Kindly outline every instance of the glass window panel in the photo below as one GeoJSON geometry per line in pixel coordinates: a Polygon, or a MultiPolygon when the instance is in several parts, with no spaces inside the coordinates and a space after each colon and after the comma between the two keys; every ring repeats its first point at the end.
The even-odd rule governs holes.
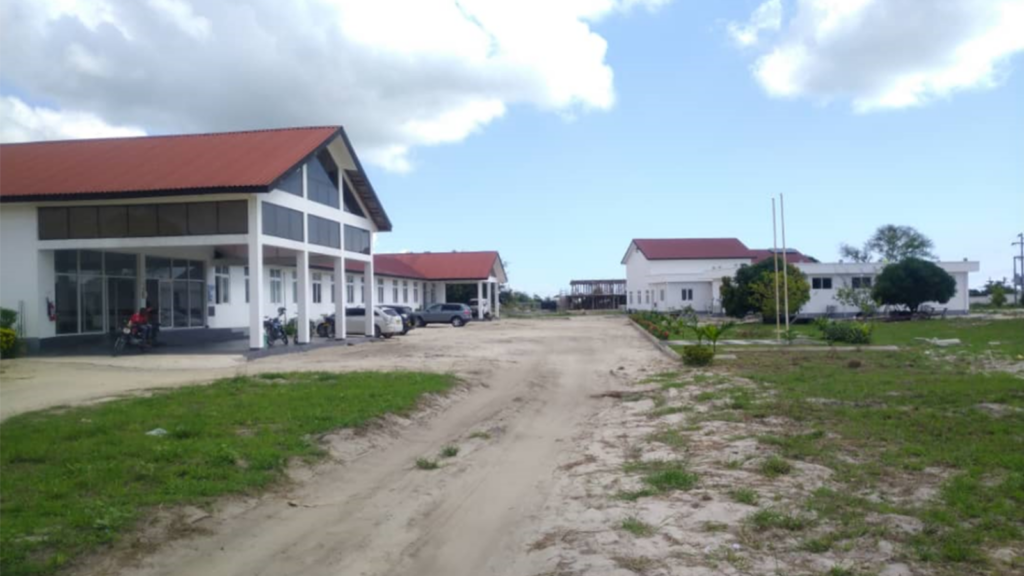
{"type": "Polygon", "coordinates": [[[283,191],[300,197],[303,195],[302,184],[302,169],[300,167],[287,176],[278,183],[277,188],[283,191]]]}
{"type": "Polygon", "coordinates": [[[78,252],[75,250],[59,250],[54,251],[55,271],[58,273],[77,273],[78,261],[78,252]]]}
{"type": "Polygon", "coordinates": [[[186,280],[188,277],[188,261],[180,260],[174,260],[172,263],[171,273],[173,280],[186,280]]]}
{"type": "Polygon", "coordinates": [[[108,329],[112,330],[124,326],[135,310],[135,280],[126,278],[107,278],[107,287],[108,329]]]}
{"type": "Polygon", "coordinates": [[[101,274],[103,270],[103,253],[98,251],[80,251],[80,272],[85,273],[90,273],[101,274]]]}
{"type": "Polygon", "coordinates": [[[81,305],[82,309],[81,332],[103,332],[103,294],[104,278],[99,276],[86,276],[81,278],[81,305]]]}
{"type": "Polygon", "coordinates": [[[205,264],[201,261],[189,261],[188,264],[189,271],[188,272],[188,278],[191,280],[196,280],[203,281],[205,278],[205,264]]]}
{"type": "Polygon", "coordinates": [[[171,279],[171,260],[167,258],[148,256],[145,258],[146,274],[147,278],[164,279],[171,279]]]}
{"type": "Polygon", "coordinates": [[[248,232],[248,207],[246,201],[228,201],[218,203],[217,208],[218,219],[217,232],[223,234],[244,234],[248,232]]]}
{"type": "Polygon", "coordinates": [[[336,208],[340,206],[339,193],[339,171],[333,159],[325,149],[319,153],[317,157],[310,161],[307,166],[308,199],[323,204],[336,208]]]}
{"type": "Polygon", "coordinates": [[[178,327],[189,327],[188,285],[189,287],[189,282],[182,280],[175,280],[173,283],[173,326],[178,327]]]}
{"type": "Polygon", "coordinates": [[[137,257],[133,254],[127,254],[108,252],[105,255],[105,265],[106,275],[111,276],[120,276],[135,277],[137,272],[137,257]]]}
{"type": "Polygon", "coordinates": [[[126,206],[106,206],[99,208],[99,233],[100,237],[109,238],[115,238],[126,237],[128,234],[128,212],[126,206]]]}
{"type": "Polygon", "coordinates": [[[189,326],[194,327],[200,327],[204,325],[205,292],[205,284],[201,282],[195,282],[189,281],[189,303],[190,317],[189,326]]]}
{"type": "Polygon", "coordinates": [[[66,239],[69,237],[68,214],[67,208],[38,208],[38,235],[40,240],[51,240],[66,239]]]}
{"type": "Polygon", "coordinates": [[[363,229],[348,225],[344,225],[345,241],[345,250],[358,253],[366,254],[370,254],[370,234],[368,230],[363,229]]]}
{"type": "Polygon", "coordinates": [[[217,233],[217,208],[216,203],[210,202],[203,202],[201,203],[191,203],[187,205],[188,223],[188,234],[193,235],[208,235],[217,233]]]}
{"type": "Polygon", "coordinates": [[[78,298],[77,275],[56,275],[55,294],[56,334],[72,334],[78,332],[78,298]]]}
{"type": "Polygon", "coordinates": [[[175,236],[187,234],[187,204],[162,204],[157,206],[157,222],[159,235],[164,236],[175,236]]]}
{"type": "Polygon", "coordinates": [[[152,237],[158,235],[157,214],[157,207],[154,205],[133,205],[127,207],[128,229],[128,237],[152,237]]]}
{"type": "Polygon", "coordinates": [[[98,237],[98,212],[97,207],[74,207],[69,209],[69,237],[73,239],[86,238],[94,238],[98,237]]]}

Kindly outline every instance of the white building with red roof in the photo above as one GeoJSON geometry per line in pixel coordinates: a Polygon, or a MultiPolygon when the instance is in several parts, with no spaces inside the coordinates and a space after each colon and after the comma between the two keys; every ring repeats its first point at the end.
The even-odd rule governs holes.
{"type": "MultiPolygon", "coordinates": [[[[720,292],[723,278],[734,276],[740,267],[756,264],[777,253],[770,249],[750,249],[737,238],[680,238],[676,239],[633,239],[621,261],[626,267],[627,309],[672,311],[690,307],[699,314],[723,314],[720,292]]],[[[785,260],[806,274],[811,285],[810,301],[798,312],[806,316],[835,315],[852,315],[858,311],[854,308],[845,306],[836,300],[836,291],[844,286],[868,289],[883,267],[884,263],[823,263],[794,249],[786,249],[785,260]]],[[[957,293],[948,303],[932,305],[951,314],[961,314],[969,311],[968,288],[968,274],[979,270],[979,262],[965,261],[936,263],[954,277],[957,283],[957,293]]]]}
{"type": "MultiPolygon", "coordinates": [[[[394,304],[417,308],[445,300],[445,286],[454,283],[475,283],[480,301],[494,303],[479,310],[498,312],[498,286],[507,281],[498,252],[462,252],[438,254],[374,254],[374,235],[392,230],[391,222],[342,126],[330,126],[223,133],[24,143],[0,145],[0,306],[19,312],[18,330],[31,346],[106,335],[120,329],[137,309],[150,306],[162,331],[229,329],[247,333],[251,349],[264,347],[263,320],[284,307],[287,318],[297,318],[297,342],[310,342],[309,321],[328,313],[344,319],[348,307],[394,304]]],[[[373,315],[366,315],[364,333],[374,335],[373,315]]],[[[346,339],[346,322],[341,321],[335,337],[346,339]]]]}

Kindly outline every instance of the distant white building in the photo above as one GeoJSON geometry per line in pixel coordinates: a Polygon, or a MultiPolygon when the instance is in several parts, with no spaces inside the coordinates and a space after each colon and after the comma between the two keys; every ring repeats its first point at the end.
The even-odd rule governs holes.
{"type": "MultiPolygon", "coordinates": [[[[755,264],[771,256],[772,250],[751,250],[736,238],[688,238],[684,239],[633,239],[621,261],[626,267],[626,308],[636,310],[678,310],[689,306],[700,313],[715,314],[722,313],[720,292],[723,277],[733,277],[741,266],[755,264]]],[[[790,248],[785,259],[807,275],[811,288],[811,298],[800,310],[800,315],[813,316],[829,314],[855,314],[857,310],[840,304],[835,298],[837,290],[845,286],[869,288],[884,267],[884,263],[822,263],[790,248]]],[[[945,304],[931,303],[935,308],[951,314],[962,314],[969,311],[968,274],[980,270],[978,261],[937,262],[937,264],[953,276],[957,284],[957,293],[945,304]]]]}

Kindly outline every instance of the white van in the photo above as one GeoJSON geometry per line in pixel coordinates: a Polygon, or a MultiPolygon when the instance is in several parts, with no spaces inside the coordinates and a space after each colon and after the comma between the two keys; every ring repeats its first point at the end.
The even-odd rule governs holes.
{"type": "MultiPolygon", "coordinates": [[[[374,310],[375,337],[390,338],[395,335],[403,333],[403,320],[399,314],[390,309],[377,306],[374,310]]],[[[366,312],[365,308],[346,308],[346,333],[351,334],[364,334],[366,326],[365,319],[366,312]]]]}

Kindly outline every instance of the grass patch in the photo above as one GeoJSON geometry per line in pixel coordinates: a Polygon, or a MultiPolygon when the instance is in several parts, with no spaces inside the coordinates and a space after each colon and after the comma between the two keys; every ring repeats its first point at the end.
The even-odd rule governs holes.
{"type": "Polygon", "coordinates": [[[418,469],[425,470],[433,470],[438,469],[440,465],[437,460],[425,458],[420,457],[416,460],[415,464],[418,469]]]}
{"type": "Polygon", "coordinates": [[[469,435],[468,439],[473,439],[490,440],[492,436],[488,432],[480,431],[476,431],[469,435]]]}
{"type": "Polygon", "coordinates": [[[757,505],[759,498],[758,493],[754,490],[750,488],[741,488],[732,490],[729,494],[732,499],[736,502],[749,505],[757,505]]]}
{"type": "Polygon", "coordinates": [[[644,522],[635,516],[630,516],[621,522],[620,527],[624,530],[638,537],[648,537],[655,534],[656,530],[654,526],[644,522]]]}
{"type": "Polygon", "coordinates": [[[791,473],[793,469],[792,465],[784,459],[775,454],[761,462],[759,468],[760,472],[765,476],[770,478],[774,478],[791,473]]]}
{"type": "Polygon", "coordinates": [[[12,576],[50,573],[84,553],[113,542],[138,522],[152,506],[201,505],[219,496],[259,490],[281,480],[289,458],[317,459],[325,454],[314,438],[338,428],[359,427],[386,413],[404,414],[412,411],[423,394],[445,392],[457,382],[452,376],[405,372],[322,373],[304,372],[223,379],[206,386],[185,387],[144,398],[131,398],[92,406],[17,415],[0,424],[3,449],[0,455],[1,573],[12,576]],[[168,431],[166,436],[146,436],[146,432],[160,426],[168,431]]]}
{"type": "Polygon", "coordinates": [[[685,462],[675,460],[671,461],[637,461],[627,462],[623,467],[624,472],[634,474],[641,474],[645,487],[640,490],[619,492],[618,498],[629,501],[634,501],[640,498],[656,495],[677,490],[689,490],[696,486],[698,479],[697,475],[689,471],[685,462]]]}
{"type": "Polygon", "coordinates": [[[677,450],[686,447],[688,440],[678,429],[672,428],[667,428],[651,434],[647,437],[649,441],[661,443],[677,450]]]}
{"type": "Polygon", "coordinates": [[[452,458],[458,455],[459,451],[459,447],[452,445],[447,445],[442,448],[440,452],[440,458],[452,458]]]}
{"type": "Polygon", "coordinates": [[[654,418],[658,418],[674,414],[685,412],[692,411],[692,408],[688,406],[680,406],[662,406],[651,410],[648,414],[649,417],[654,418]]]}
{"type": "Polygon", "coordinates": [[[747,522],[754,527],[760,530],[770,530],[775,529],[793,532],[801,531],[810,527],[813,523],[811,519],[805,516],[787,514],[771,508],[765,508],[754,513],[747,518],[747,522]]]}
{"type": "Polygon", "coordinates": [[[703,524],[702,528],[704,532],[713,533],[722,532],[728,530],[728,525],[725,523],[713,521],[707,521],[703,524]]]}
{"type": "Polygon", "coordinates": [[[954,573],[968,570],[953,567],[962,563],[986,565],[985,550],[1024,539],[1024,380],[1003,372],[982,373],[976,359],[989,353],[988,341],[1000,341],[1004,351],[1024,348],[1024,320],[986,321],[960,320],[952,321],[909,322],[880,325],[878,343],[895,343],[909,348],[898,352],[752,353],[741,355],[733,367],[773,392],[758,401],[767,412],[791,422],[805,433],[759,437],[760,442],[776,447],[783,457],[826,465],[835,471],[833,479],[843,484],[842,490],[816,492],[806,504],[815,514],[839,525],[833,539],[856,538],[875,529],[864,520],[867,512],[894,512],[918,518],[925,530],[902,540],[917,559],[947,568],[954,573]],[[937,496],[929,501],[886,505],[849,494],[870,493],[893,483],[939,482],[937,496]],[[940,350],[910,340],[917,336],[960,338],[964,346],[940,350]]]}

